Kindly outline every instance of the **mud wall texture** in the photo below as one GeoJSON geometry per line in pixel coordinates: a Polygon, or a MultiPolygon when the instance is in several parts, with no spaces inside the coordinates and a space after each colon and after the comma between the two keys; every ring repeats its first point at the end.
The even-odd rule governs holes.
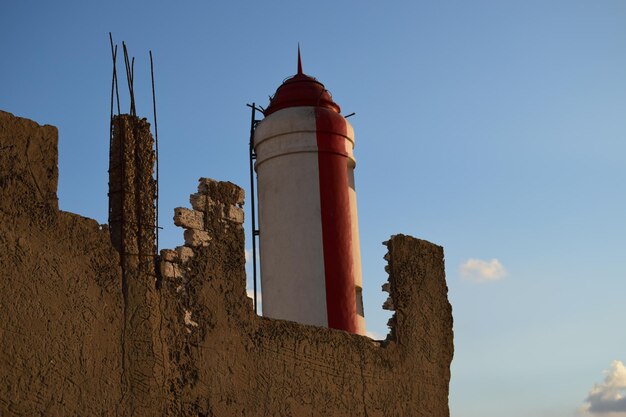
{"type": "Polygon", "coordinates": [[[121,340],[123,318],[119,258],[110,243],[108,232],[93,220],[58,210],[56,194],[57,184],[57,129],[51,126],[40,126],[31,121],[0,111],[0,416],[59,416],[116,415],[121,396],[121,340]]]}
{"type": "Polygon", "coordinates": [[[178,318],[178,324],[168,321],[168,344],[172,353],[170,374],[167,381],[171,395],[168,411],[169,415],[229,416],[448,416],[448,399],[449,367],[452,357],[452,319],[445,281],[442,248],[424,241],[401,235],[394,236],[387,242],[388,252],[389,291],[395,313],[390,323],[391,331],[386,341],[374,341],[369,338],[340,331],[257,317],[253,312],[251,300],[246,298],[242,226],[223,214],[237,205],[234,197],[242,191],[231,183],[216,182],[206,197],[214,211],[206,214],[213,220],[209,239],[201,246],[193,247],[194,256],[181,263],[176,275],[164,278],[162,290],[168,302],[167,317],[178,318]]]}
{"type": "Polygon", "coordinates": [[[109,164],[109,217],[111,242],[120,255],[121,273],[121,282],[124,311],[122,342],[122,372],[125,414],[130,416],[149,415],[153,409],[160,409],[165,400],[160,393],[164,367],[163,360],[163,344],[160,335],[160,328],[162,321],[158,290],[158,279],[156,271],[155,216],[156,183],[153,177],[155,154],[153,150],[154,143],[148,122],[134,116],[121,115],[113,117],[109,164]]]}
{"type": "MultiPolygon", "coordinates": [[[[231,183],[201,178],[197,192],[190,196],[191,209],[175,208],[174,223],[185,228],[183,244],[174,250],[163,250],[157,264],[126,263],[112,244],[107,228],[79,216],[58,211],[56,204],[56,130],[0,112],[0,317],[0,415],[200,416],[448,416],[449,368],[453,353],[451,308],[447,298],[442,247],[400,234],[386,241],[390,299],[385,305],[395,310],[387,340],[380,341],[344,332],[255,316],[251,300],[246,294],[243,218],[243,190],[231,183]],[[26,208],[12,208],[21,201],[28,201],[26,208]]],[[[135,213],[144,203],[125,209],[125,214],[135,213]]],[[[129,229],[126,236],[150,237],[129,229]]],[[[151,169],[135,170],[146,179],[151,169]]],[[[136,169],[143,161],[128,164],[136,169]]]]}

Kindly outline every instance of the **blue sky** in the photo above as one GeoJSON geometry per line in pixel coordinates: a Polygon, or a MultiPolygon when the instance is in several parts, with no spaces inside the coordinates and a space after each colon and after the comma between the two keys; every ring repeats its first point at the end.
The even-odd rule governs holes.
{"type": "MultiPolygon", "coordinates": [[[[388,314],[379,308],[386,296],[379,289],[385,278],[382,241],[394,233],[409,234],[445,246],[447,276],[454,316],[455,346],[450,398],[452,417],[558,417],[601,414],[626,387],[626,374],[616,361],[626,361],[626,334],[624,330],[626,279],[626,1],[532,0],[528,1],[270,2],[44,2],[5,0],[0,17],[0,40],[3,56],[0,72],[0,109],[59,127],[60,208],[106,222],[108,126],[111,69],[108,32],[119,42],[125,40],[136,62],[137,113],[151,119],[148,49],[154,52],[160,136],[162,247],[173,247],[182,243],[182,233],[171,221],[174,207],[185,205],[200,176],[232,181],[248,188],[247,154],[249,115],[246,102],[266,103],[282,80],[296,72],[296,43],[302,46],[304,71],[322,81],[346,113],[357,112],[350,120],[356,130],[356,173],[368,330],[384,336],[388,314]]],[[[122,106],[129,108],[125,92],[122,106]]]]}

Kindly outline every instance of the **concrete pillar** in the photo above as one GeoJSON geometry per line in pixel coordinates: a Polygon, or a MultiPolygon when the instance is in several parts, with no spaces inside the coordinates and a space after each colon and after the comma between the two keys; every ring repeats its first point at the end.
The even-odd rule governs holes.
{"type": "Polygon", "coordinates": [[[127,415],[144,415],[160,401],[157,394],[164,376],[161,362],[163,349],[159,333],[160,312],[158,305],[157,278],[155,264],[156,257],[155,236],[155,209],[156,185],[153,175],[155,157],[153,140],[148,122],[135,116],[121,115],[113,118],[113,133],[110,152],[109,181],[109,225],[112,242],[120,254],[125,321],[122,345],[123,351],[123,374],[127,415]]]}

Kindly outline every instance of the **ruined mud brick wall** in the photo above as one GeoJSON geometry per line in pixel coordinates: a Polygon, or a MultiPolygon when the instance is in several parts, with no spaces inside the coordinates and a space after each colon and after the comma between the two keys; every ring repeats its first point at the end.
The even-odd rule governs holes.
{"type": "MultiPolygon", "coordinates": [[[[385,342],[340,331],[255,316],[251,299],[246,296],[243,218],[243,190],[231,183],[201,179],[197,193],[191,196],[189,209],[176,208],[174,222],[184,228],[184,244],[174,250],[165,250],[156,266],[163,276],[154,278],[155,264],[140,256],[121,258],[115,247],[148,247],[155,239],[150,233],[131,228],[118,223],[119,239],[110,237],[107,227],[73,214],[58,211],[56,203],[56,129],[0,112],[0,352],[0,415],[15,416],[219,416],[409,416],[448,417],[447,397],[452,355],[452,316],[445,283],[442,247],[400,234],[386,241],[389,281],[384,287],[391,294],[386,306],[396,310],[385,342]]],[[[131,216],[149,216],[150,175],[151,147],[149,137],[135,134],[143,151],[131,146],[121,154],[136,152],[121,182],[134,189],[134,205],[122,199],[118,206],[131,216]],[[129,181],[134,174],[144,179],[129,181]]],[[[131,135],[123,124],[119,131],[131,135]]]]}
{"type": "Polygon", "coordinates": [[[116,416],[121,399],[122,349],[120,342],[122,336],[123,308],[118,255],[111,245],[108,231],[93,220],[57,210],[57,129],[51,126],[41,126],[31,121],[0,111],[0,416],[116,416]]]}
{"type": "Polygon", "coordinates": [[[451,309],[447,299],[442,248],[425,241],[398,234],[386,242],[389,278],[386,288],[390,294],[389,308],[395,309],[388,338],[381,342],[345,332],[259,317],[254,314],[251,301],[246,295],[243,220],[239,213],[243,190],[230,183],[200,179],[199,194],[191,194],[192,209],[175,208],[175,223],[185,228],[185,247],[162,251],[163,297],[167,299],[168,343],[171,362],[167,385],[170,391],[169,414],[179,416],[420,416],[439,417],[448,416],[448,400],[449,368],[453,353],[451,309]],[[201,240],[190,239],[190,230],[204,231],[201,240]],[[183,259],[180,255],[189,248],[194,255],[183,259]]]}
{"type": "Polygon", "coordinates": [[[161,317],[157,287],[155,233],[155,212],[156,184],[153,174],[155,157],[153,140],[148,122],[135,116],[120,115],[113,117],[109,164],[109,220],[112,245],[119,251],[122,272],[121,281],[124,306],[124,319],[122,345],[123,385],[126,416],[145,415],[152,410],[162,408],[164,399],[159,393],[163,378],[163,346],[159,333],[161,317]]]}
{"type": "Polygon", "coordinates": [[[185,245],[170,249],[163,249],[160,253],[160,269],[161,277],[169,283],[181,281],[176,288],[178,292],[184,291],[188,281],[189,262],[199,247],[208,246],[210,241],[224,229],[234,228],[240,229],[244,221],[243,205],[244,201],[244,190],[231,183],[225,183],[206,178],[200,178],[199,182],[198,193],[191,194],[189,200],[192,208],[179,207],[174,209],[174,224],[185,229],[184,234],[185,245]]]}

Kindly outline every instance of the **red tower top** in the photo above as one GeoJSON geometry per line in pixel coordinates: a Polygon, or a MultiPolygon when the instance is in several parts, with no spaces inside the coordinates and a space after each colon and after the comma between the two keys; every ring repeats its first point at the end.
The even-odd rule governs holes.
{"type": "Polygon", "coordinates": [[[340,114],[340,107],[334,102],[330,93],[325,88],[323,84],[318,81],[313,77],[307,75],[302,72],[302,67],[299,46],[298,49],[298,73],[292,77],[285,80],[270,100],[270,105],[264,110],[264,115],[267,116],[278,110],[290,107],[303,106],[314,106],[328,108],[340,114]]]}

